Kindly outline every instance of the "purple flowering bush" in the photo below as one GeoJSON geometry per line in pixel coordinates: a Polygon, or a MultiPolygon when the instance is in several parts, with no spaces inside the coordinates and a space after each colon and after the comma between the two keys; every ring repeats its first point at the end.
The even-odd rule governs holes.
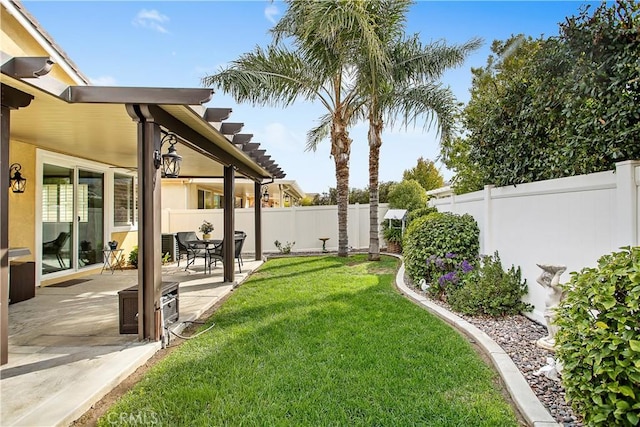
{"type": "Polygon", "coordinates": [[[428,290],[431,295],[442,300],[446,300],[446,296],[454,289],[462,285],[468,273],[474,270],[473,264],[465,259],[459,261],[455,253],[447,252],[444,257],[439,257],[432,254],[426,261],[431,279],[428,290]]]}
{"type": "Polygon", "coordinates": [[[529,304],[523,302],[522,297],[527,294],[526,279],[522,280],[520,268],[512,265],[506,272],[503,268],[497,250],[493,255],[482,256],[476,269],[460,265],[460,270],[467,270],[460,285],[447,287],[447,301],[455,311],[471,315],[481,315],[500,316],[519,313],[525,311],[531,311],[533,307],[529,304]]]}

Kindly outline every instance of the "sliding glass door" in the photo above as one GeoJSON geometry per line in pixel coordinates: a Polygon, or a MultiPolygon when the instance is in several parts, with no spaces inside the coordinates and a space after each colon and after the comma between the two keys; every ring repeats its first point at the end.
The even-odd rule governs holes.
{"type": "Polygon", "coordinates": [[[103,249],[105,245],[104,238],[104,177],[102,173],[80,170],[78,172],[77,205],[78,209],[77,216],[78,222],[77,226],[78,244],[78,264],[80,267],[103,262],[103,249]]]}
{"type": "Polygon", "coordinates": [[[44,163],[43,167],[42,196],[42,275],[67,270],[73,270],[93,264],[101,263],[103,259],[104,233],[104,174],[75,168],[44,163]]]}

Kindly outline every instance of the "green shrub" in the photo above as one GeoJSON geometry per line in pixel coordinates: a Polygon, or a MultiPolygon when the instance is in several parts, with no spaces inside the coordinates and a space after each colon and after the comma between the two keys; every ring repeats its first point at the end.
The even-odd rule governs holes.
{"type": "Polygon", "coordinates": [[[504,271],[497,250],[493,256],[482,256],[479,266],[465,275],[461,286],[448,289],[447,300],[454,310],[465,314],[474,315],[484,314],[492,316],[501,316],[511,314],[517,314],[523,311],[531,311],[533,307],[529,304],[525,303],[520,299],[527,293],[526,279],[522,281],[520,267],[516,268],[512,265],[508,271],[504,271]]]}
{"type": "Polygon", "coordinates": [[[134,246],[129,254],[128,260],[129,264],[135,268],[139,267],[138,266],[138,246],[134,246]]]}
{"type": "Polygon", "coordinates": [[[403,238],[403,253],[407,272],[413,281],[417,282],[424,277],[430,283],[439,276],[427,261],[430,256],[445,258],[447,254],[455,254],[458,260],[474,260],[478,257],[479,245],[479,229],[473,217],[467,214],[461,216],[456,214],[436,212],[419,218],[410,223],[403,238]]]}
{"type": "Polygon", "coordinates": [[[425,207],[416,209],[412,210],[407,213],[406,221],[407,225],[419,218],[422,217],[426,216],[432,213],[437,212],[437,208],[433,207],[425,207]]]}
{"type": "Polygon", "coordinates": [[[564,285],[566,296],[558,308],[556,322],[559,329],[556,335],[557,354],[563,364],[562,377],[568,399],[576,411],[582,414],[587,425],[610,426],[638,426],[640,422],[640,247],[625,247],[622,251],[602,256],[596,268],[585,268],[578,273],[572,272],[570,282],[564,285]]]}

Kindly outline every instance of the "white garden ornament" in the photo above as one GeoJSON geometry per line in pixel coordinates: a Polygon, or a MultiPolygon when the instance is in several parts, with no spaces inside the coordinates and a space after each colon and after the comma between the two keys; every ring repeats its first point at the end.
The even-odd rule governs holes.
{"type": "Polygon", "coordinates": [[[558,328],[554,323],[556,315],[556,310],[564,295],[562,288],[560,286],[560,277],[565,270],[566,272],[566,266],[562,265],[558,265],[536,264],[543,270],[536,282],[547,289],[547,296],[545,300],[545,308],[544,315],[548,332],[547,336],[542,338],[537,341],[537,345],[551,351],[555,351],[555,338],[558,328]]]}

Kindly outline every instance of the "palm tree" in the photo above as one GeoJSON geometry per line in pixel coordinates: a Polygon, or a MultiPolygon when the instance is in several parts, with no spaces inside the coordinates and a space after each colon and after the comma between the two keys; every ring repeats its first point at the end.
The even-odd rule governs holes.
{"type": "MultiPolygon", "coordinates": [[[[300,99],[320,102],[328,111],[320,120],[321,124],[308,132],[307,147],[316,147],[319,141],[329,136],[331,143],[331,154],[334,160],[338,199],[338,256],[346,256],[348,252],[347,217],[349,182],[349,166],[351,143],[348,128],[363,105],[359,90],[354,83],[353,57],[355,50],[370,63],[382,69],[386,62],[385,51],[377,36],[371,14],[373,1],[330,1],[316,2],[289,0],[287,12],[273,30],[274,43],[266,49],[258,47],[236,60],[216,74],[205,77],[202,81],[205,86],[218,85],[226,92],[230,92],[238,102],[250,102],[255,105],[288,106],[300,99]],[[292,43],[291,49],[279,42],[289,38],[292,43]]],[[[394,3],[389,0],[379,0],[380,3],[394,3]]]]}
{"type": "Polygon", "coordinates": [[[451,90],[438,82],[442,75],[447,69],[461,65],[469,53],[478,48],[481,42],[478,38],[458,46],[448,46],[440,42],[423,46],[417,35],[409,38],[398,39],[399,30],[386,27],[380,37],[385,43],[389,60],[388,72],[371,72],[377,64],[369,64],[366,57],[362,56],[359,63],[358,84],[368,102],[364,111],[369,122],[368,140],[369,148],[370,231],[369,260],[379,260],[378,178],[379,174],[379,156],[385,119],[392,127],[397,119],[401,119],[401,124],[405,127],[415,123],[421,117],[425,119],[424,124],[425,129],[429,129],[435,122],[442,142],[448,141],[452,136],[457,108],[457,102],[451,90]]]}

